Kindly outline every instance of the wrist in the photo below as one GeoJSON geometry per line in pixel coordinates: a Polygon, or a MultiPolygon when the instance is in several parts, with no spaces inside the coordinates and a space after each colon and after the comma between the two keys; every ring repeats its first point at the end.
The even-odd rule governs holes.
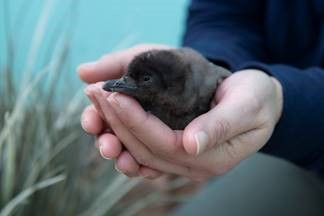
{"type": "Polygon", "coordinates": [[[277,124],[281,117],[283,108],[283,91],[282,86],[278,80],[274,77],[270,77],[273,83],[275,88],[276,106],[276,119],[275,124],[277,124]]]}

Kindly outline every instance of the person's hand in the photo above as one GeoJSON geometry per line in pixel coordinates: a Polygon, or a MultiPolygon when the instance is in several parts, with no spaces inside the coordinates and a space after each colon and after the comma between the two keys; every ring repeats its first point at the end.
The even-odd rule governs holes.
{"type": "MultiPolygon", "coordinates": [[[[262,72],[254,70],[246,70],[234,74],[224,81],[218,90],[213,104],[218,104],[211,111],[202,115],[189,124],[184,131],[173,131],[155,117],[143,111],[137,102],[132,98],[116,93],[111,94],[103,92],[99,84],[87,87],[88,93],[98,109],[90,108],[86,109],[83,115],[82,125],[87,132],[94,134],[99,134],[106,128],[112,128],[114,134],[108,131],[99,137],[102,155],[111,158],[117,158],[117,168],[129,176],[141,175],[154,178],[163,173],[172,173],[195,179],[203,179],[210,176],[224,174],[242,160],[260,149],[266,142],[271,135],[275,125],[280,117],[282,106],[282,91],[279,83],[262,72]],[[104,125],[99,113],[111,126],[104,125]],[[122,151],[121,141],[128,151],[122,151]]],[[[111,74],[115,73],[107,67],[106,73],[111,74]]],[[[82,74],[82,67],[79,73],[82,74]]]]}

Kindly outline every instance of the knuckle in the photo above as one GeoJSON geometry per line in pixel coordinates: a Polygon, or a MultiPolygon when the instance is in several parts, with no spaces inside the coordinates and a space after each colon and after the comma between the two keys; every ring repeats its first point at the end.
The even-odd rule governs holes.
{"type": "Polygon", "coordinates": [[[244,98],[245,103],[247,103],[245,107],[249,108],[248,109],[247,112],[251,114],[254,114],[259,113],[263,106],[261,105],[263,104],[261,100],[257,99],[259,98],[255,93],[251,93],[251,94],[246,95],[244,98]]]}
{"type": "Polygon", "coordinates": [[[219,120],[221,121],[217,121],[215,122],[214,133],[215,137],[218,143],[225,141],[226,137],[226,136],[230,130],[230,124],[225,120],[219,120]]]}
{"type": "Polygon", "coordinates": [[[236,136],[235,140],[229,140],[223,144],[226,146],[222,149],[224,149],[224,152],[227,156],[229,162],[228,163],[232,161],[235,161],[243,155],[242,149],[237,147],[245,144],[244,140],[242,140],[242,136],[236,136]]]}

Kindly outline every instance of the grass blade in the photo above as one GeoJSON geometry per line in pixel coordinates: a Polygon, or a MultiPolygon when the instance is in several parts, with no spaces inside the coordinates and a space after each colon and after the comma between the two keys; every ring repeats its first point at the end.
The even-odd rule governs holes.
{"type": "Polygon", "coordinates": [[[119,175],[94,203],[86,212],[80,214],[79,216],[90,216],[94,215],[99,216],[105,215],[114,205],[140,181],[140,178],[130,180],[129,181],[127,177],[123,175],[119,175]]]}
{"type": "Polygon", "coordinates": [[[63,175],[59,175],[52,178],[47,179],[38,183],[37,184],[26,189],[20,193],[15,197],[1,210],[0,215],[1,216],[9,216],[12,212],[12,211],[29,197],[37,191],[45,188],[58,183],[64,180],[65,178],[65,176],[63,175]]]}

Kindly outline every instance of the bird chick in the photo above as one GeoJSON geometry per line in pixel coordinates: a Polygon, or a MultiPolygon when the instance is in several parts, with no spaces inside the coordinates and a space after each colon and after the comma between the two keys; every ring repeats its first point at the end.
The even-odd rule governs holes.
{"type": "Polygon", "coordinates": [[[121,79],[107,81],[103,87],[104,91],[119,92],[133,97],[141,104],[143,108],[156,116],[174,130],[179,130],[183,129],[196,117],[206,112],[210,109],[210,104],[217,87],[219,83],[231,74],[227,69],[217,66],[210,62],[197,52],[189,48],[178,48],[180,49],[160,50],[152,50],[142,53],[135,57],[129,65],[127,71],[121,79]]]}

